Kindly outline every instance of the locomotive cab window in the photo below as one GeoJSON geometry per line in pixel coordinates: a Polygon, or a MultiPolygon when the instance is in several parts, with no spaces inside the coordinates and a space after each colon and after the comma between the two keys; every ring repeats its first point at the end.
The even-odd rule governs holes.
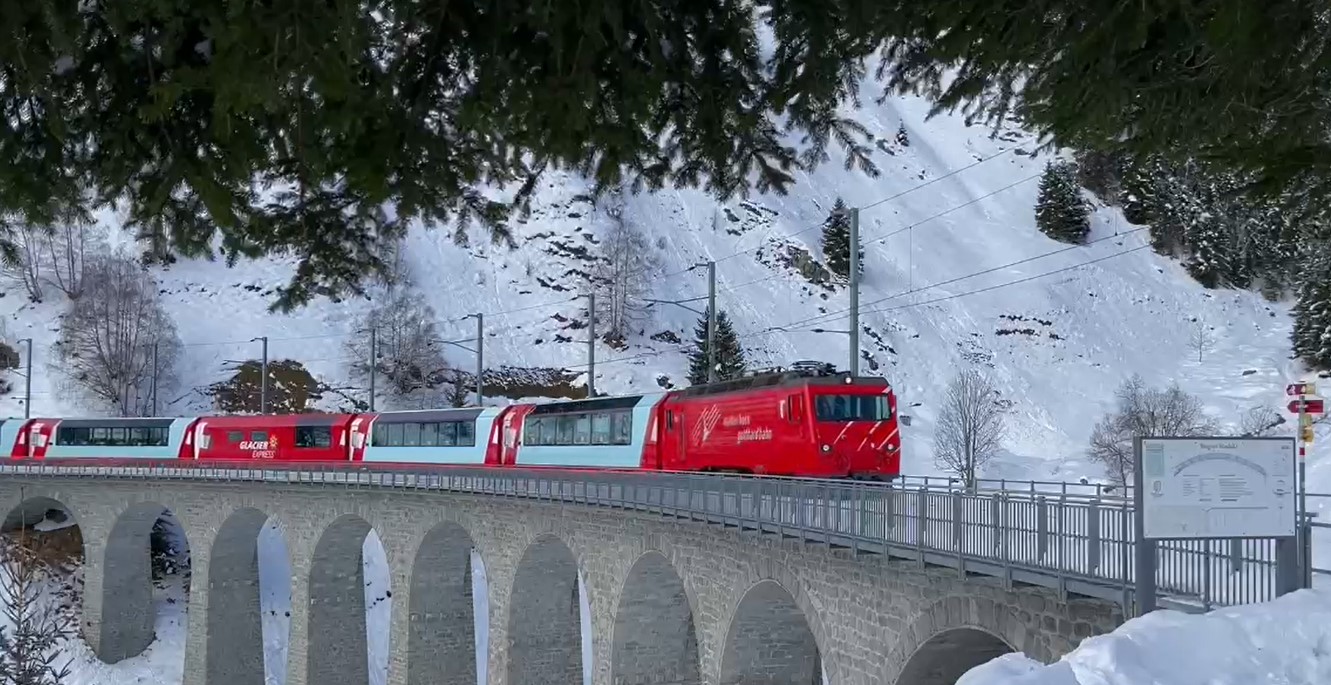
{"type": "Polygon", "coordinates": [[[331,427],[327,426],[298,426],[296,430],[295,442],[295,446],[299,448],[326,448],[331,446],[331,427]]]}
{"type": "Polygon", "coordinates": [[[815,398],[815,413],[819,421],[830,422],[865,421],[881,421],[889,419],[891,415],[887,395],[821,395],[815,398]]]}

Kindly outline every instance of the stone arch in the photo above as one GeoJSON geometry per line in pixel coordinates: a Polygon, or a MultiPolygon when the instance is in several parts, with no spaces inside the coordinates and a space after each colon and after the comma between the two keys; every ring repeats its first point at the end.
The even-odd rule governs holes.
{"type": "Polygon", "coordinates": [[[718,685],[809,685],[821,682],[823,667],[820,647],[809,617],[791,592],[776,580],[762,579],[749,588],[738,603],[731,618],[722,651],[718,685]]]}
{"type": "Polygon", "coordinates": [[[576,558],[567,544],[552,534],[539,536],[529,544],[517,566],[510,595],[508,623],[509,649],[507,682],[525,685],[565,685],[582,682],[583,676],[578,571],[576,558]]]}
{"type": "MultiPolygon", "coordinates": [[[[253,508],[244,508],[231,513],[220,527],[212,545],[209,557],[209,589],[206,622],[206,681],[209,685],[265,683],[264,623],[261,605],[260,536],[270,517],[265,513],[253,508]]],[[[285,667],[274,664],[280,671],[285,667]]]]}
{"type": "MultiPolygon", "coordinates": [[[[5,515],[0,529],[8,538],[8,544],[24,547],[47,565],[57,567],[72,567],[84,563],[86,554],[80,520],[71,507],[60,500],[45,496],[32,496],[17,502],[5,515]]],[[[71,602],[76,616],[82,611],[80,593],[68,592],[66,598],[71,602]]]]}
{"type": "Polygon", "coordinates": [[[366,541],[373,529],[367,521],[355,515],[343,515],[325,527],[316,544],[309,571],[309,592],[307,678],[309,682],[333,685],[362,685],[368,682],[370,670],[364,549],[366,541]]]}
{"type": "Polygon", "coordinates": [[[926,640],[908,659],[895,681],[900,685],[954,685],[961,676],[972,668],[1004,654],[1014,651],[1004,640],[986,630],[974,627],[947,628],[926,640]]]}
{"type": "Polygon", "coordinates": [[[639,557],[630,568],[621,589],[614,619],[611,653],[611,685],[636,685],[650,683],[667,683],[682,685],[697,685],[701,683],[698,637],[694,620],[695,611],[682,579],[668,559],[659,551],[648,551],[639,557]]]}
{"type": "Polygon", "coordinates": [[[407,685],[472,685],[477,682],[476,640],[472,585],[472,554],[475,544],[469,532],[457,523],[440,523],[426,534],[416,552],[412,568],[409,615],[407,685]]]}
{"type": "MultiPolygon", "coordinates": [[[[178,527],[183,549],[172,550],[176,559],[189,559],[189,540],[184,528],[176,520],[170,509],[157,502],[145,501],[132,504],[117,517],[106,540],[102,564],[102,616],[106,617],[101,626],[100,637],[93,649],[102,661],[113,664],[142,653],[156,638],[155,625],[158,613],[154,606],[153,563],[154,530],[160,520],[169,523],[164,528],[172,532],[178,527]]],[[[189,594],[188,575],[183,578],[183,602],[187,607],[189,594]]]]}
{"type": "Polygon", "coordinates": [[[969,669],[993,658],[1014,651],[1023,651],[1033,658],[1048,662],[1051,656],[1036,632],[1007,606],[983,596],[949,596],[935,601],[915,616],[901,634],[900,642],[887,662],[889,668],[900,668],[882,681],[902,685],[951,685],[969,669]]]}

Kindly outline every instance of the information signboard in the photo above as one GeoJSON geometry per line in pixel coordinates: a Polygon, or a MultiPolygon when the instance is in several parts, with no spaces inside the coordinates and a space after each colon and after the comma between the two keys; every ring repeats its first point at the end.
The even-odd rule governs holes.
{"type": "Polygon", "coordinates": [[[1295,444],[1293,438],[1141,438],[1137,468],[1138,513],[1142,518],[1142,533],[1146,539],[1184,539],[1278,537],[1294,536],[1296,532],[1295,444]]]}

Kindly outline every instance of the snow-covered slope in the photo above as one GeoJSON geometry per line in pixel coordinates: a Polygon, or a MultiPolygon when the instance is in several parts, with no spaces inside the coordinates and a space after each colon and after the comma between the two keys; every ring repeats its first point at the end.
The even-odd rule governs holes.
{"type": "MultiPolygon", "coordinates": [[[[706,296],[705,269],[686,269],[706,259],[717,261],[719,304],[730,314],[755,367],[815,358],[846,365],[848,340],[844,334],[809,332],[809,328],[845,329],[846,289],[823,290],[780,262],[790,246],[820,257],[818,229],[838,196],[859,207],[866,252],[862,296],[866,369],[892,381],[914,423],[905,432],[906,469],[932,473],[931,429],[943,387],[959,367],[983,365],[1011,404],[1006,454],[987,469],[990,477],[1069,479],[1100,474],[1081,457],[1093,422],[1111,406],[1114,387],[1134,372],[1156,385],[1178,380],[1223,420],[1236,423],[1241,411],[1257,403],[1280,407],[1284,383],[1302,374],[1288,352],[1289,308],[1245,291],[1206,291],[1188,278],[1179,265],[1146,249],[1146,231],[1126,223],[1117,210],[1097,209],[1089,245],[1071,248],[1041,235],[1034,226],[1033,205],[1044,159],[1031,156],[1035,141],[1015,127],[991,138],[989,129],[946,114],[926,122],[927,101],[896,96],[879,106],[869,96],[855,116],[876,136],[874,158],[884,173],[878,179],[842,169],[838,156],[811,174],[800,174],[789,196],[760,195],[719,205],[697,190],[628,196],[624,216],[647,237],[661,266],[652,280],[652,298],[680,301],[706,296]],[[1201,356],[1188,347],[1194,316],[1215,329],[1215,342],[1201,356]],[[895,141],[901,124],[910,136],[908,146],[895,141]]],[[[412,230],[404,255],[418,286],[439,317],[442,337],[465,340],[475,331],[466,313],[485,312],[487,366],[586,368],[585,329],[569,328],[583,319],[586,262],[611,222],[588,198],[587,182],[554,172],[543,178],[531,217],[515,225],[516,249],[493,245],[477,230],[466,248],[452,243],[449,230],[412,230]]],[[[188,414],[209,408],[199,389],[223,378],[227,361],[259,357],[258,336],[268,336],[270,359],[298,359],[328,383],[364,396],[347,378],[347,349],[368,301],[317,302],[291,316],[270,315],[271,289],[289,279],[291,262],[269,259],[228,268],[221,262],[183,262],[154,272],[185,344],[182,391],[163,406],[163,413],[188,414]]],[[[623,350],[597,344],[597,389],[614,393],[657,389],[659,373],[682,385],[696,313],[659,304],[623,350]]],[[[7,340],[35,339],[34,414],[87,413],[62,398],[47,364],[62,304],[57,296],[35,306],[15,287],[0,302],[7,340]]],[[[22,379],[14,374],[15,392],[0,400],[0,411],[21,416],[22,379]]],[[[449,346],[449,362],[469,370],[475,363],[469,352],[449,346]]]]}

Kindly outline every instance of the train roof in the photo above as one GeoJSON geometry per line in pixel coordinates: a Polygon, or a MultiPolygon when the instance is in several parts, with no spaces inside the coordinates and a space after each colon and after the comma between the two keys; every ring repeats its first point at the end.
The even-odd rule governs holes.
{"type": "Polygon", "coordinates": [[[852,386],[881,388],[890,386],[885,378],[872,376],[851,376],[848,372],[830,373],[820,373],[801,370],[786,370],[782,369],[713,383],[696,385],[675,392],[676,396],[683,398],[706,396],[761,389],[774,389],[778,388],[852,386]]]}
{"type": "Polygon", "coordinates": [[[374,420],[376,424],[387,424],[429,422],[475,421],[482,413],[497,414],[498,410],[494,408],[470,407],[464,408],[413,410],[376,413],[374,420]]]}
{"type": "Polygon", "coordinates": [[[351,414],[337,414],[309,413],[307,414],[207,416],[199,417],[211,426],[228,427],[279,427],[298,426],[328,426],[349,421],[355,415],[351,414]]]}
{"type": "Polygon", "coordinates": [[[88,428],[99,427],[168,427],[178,420],[191,421],[193,417],[95,417],[93,418],[41,418],[33,419],[38,421],[57,423],[62,427],[70,427],[75,428],[84,427],[88,428]]]}

